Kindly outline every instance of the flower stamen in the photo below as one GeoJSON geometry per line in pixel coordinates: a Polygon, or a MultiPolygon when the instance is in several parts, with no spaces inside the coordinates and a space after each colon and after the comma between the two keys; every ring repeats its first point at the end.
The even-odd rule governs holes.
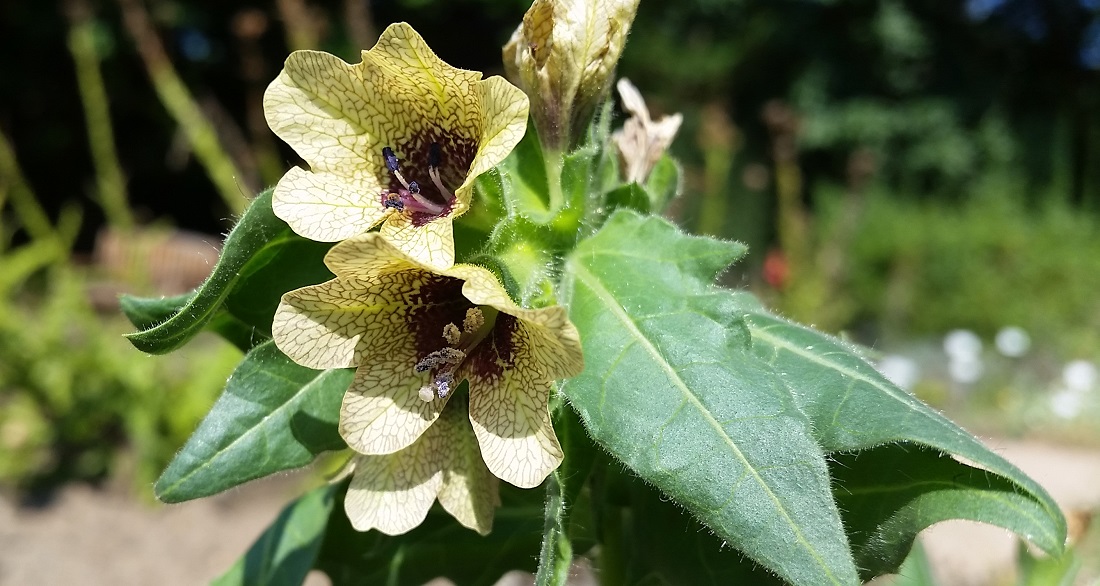
{"type": "MultiPolygon", "coordinates": [[[[446,211],[447,205],[454,200],[454,195],[443,188],[436,167],[429,166],[429,174],[432,178],[434,184],[447,199],[447,204],[440,204],[433,202],[422,195],[419,184],[415,181],[408,181],[400,171],[400,161],[390,146],[385,146],[382,150],[383,157],[387,168],[394,177],[403,187],[395,191],[383,190],[381,194],[383,208],[404,211],[418,212],[434,216],[440,216],[446,211]]],[[[441,154],[437,152],[429,155],[430,160],[437,161],[441,158],[441,154]]],[[[433,143],[434,152],[438,150],[438,143],[433,143]]]]}
{"type": "Polygon", "coordinates": [[[455,383],[454,373],[472,351],[492,330],[498,311],[490,307],[471,307],[466,312],[462,331],[453,323],[447,323],[443,329],[443,337],[448,345],[425,356],[414,367],[414,372],[421,373],[431,371],[431,382],[420,389],[418,394],[422,401],[428,402],[438,398],[444,398],[453,390],[455,383]],[[489,312],[488,321],[484,312],[489,312]]]}
{"type": "Polygon", "coordinates": [[[434,184],[439,191],[446,199],[448,203],[452,202],[456,196],[444,186],[439,175],[439,168],[441,164],[442,157],[441,148],[438,142],[432,142],[429,149],[428,173],[434,184]]]}

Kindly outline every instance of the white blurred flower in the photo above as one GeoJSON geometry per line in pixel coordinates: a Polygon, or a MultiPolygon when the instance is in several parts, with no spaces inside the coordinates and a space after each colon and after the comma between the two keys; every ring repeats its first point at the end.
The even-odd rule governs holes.
{"type": "Polygon", "coordinates": [[[943,344],[943,349],[950,359],[960,361],[973,361],[980,360],[982,348],[982,343],[979,337],[974,333],[968,330],[962,329],[951,330],[945,337],[943,344]]]}
{"type": "Polygon", "coordinates": [[[1053,413],[1063,419],[1072,419],[1078,416],[1081,412],[1084,406],[1083,395],[1080,391],[1076,391],[1072,389],[1063,388],[1052,395],[1050,399],[1050,406],[1053,413]]]}
{"type": "Polygon", "coordinates": [[[952,380],[958,383],[967,384],[972,384],[978,381],[984,372],[984,362],[978,357],[963,359],[950,359],[948,365],[948,371],[952,380]]]}
{"type": "Polygon", "coordinates": [[[1068,363],[1063,369],[1063,381],[1069,390],[1081,392],[1087,392],[1092,390],[1096,386],[1100,373],[1094,363],[1086,360],[1075,360],[1068,363]]]}
{"type": "Polygon", "coordinates": [[[1022,356],[1028,352],[1031,344],[1031,340],[1028,334],[1024,329],[1014,326],[1009,326],[1001,329],[996,335],[995,340],[995,345],[998,351],[1003,355],[1008,357],[1017,358],[1022,356]]]}
{"type": "Polygon", "coordinates": [[[885,377],[893,383],[906,390],[911,390],[919,379],[920,375],[920,368],[916,361],[910,358],[899,355],[888,355],[881,360],[877,365],[878,371],[885,377]]]}

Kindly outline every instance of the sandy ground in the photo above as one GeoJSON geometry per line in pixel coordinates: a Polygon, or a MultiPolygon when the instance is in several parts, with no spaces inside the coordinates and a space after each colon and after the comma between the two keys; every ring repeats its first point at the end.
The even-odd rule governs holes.
{"type": "MultiPolygon", "coordinates": [[[[0,499],[0,585],[165,586],[205,584],[228,568],[301,488],[300,480],[290,476],[257,482],[213,498],[171,506],[136,502],[133,498],[76,485],[62,490],[49,505],[39,508],[20,508],[7,499],[0,499]]],[[[979,586],[1003,581],[1012,566],[1015,548],[1014,536],[1003,530],[970,522],[949,522],[934,526],[922,538],[938,577],[945,586],[979,586]]],[[[1094,510],[1100,508],[1100,452],[1042,444],[990,440],[989,445],[1038,480],[1066,510],[1094,510]]],[[[323,575],[310,575],[309,586],[319,586],[328,583],[323,575]]],[[[510,584],[521,584],[526,581],[513,576],[510,584]]]]}

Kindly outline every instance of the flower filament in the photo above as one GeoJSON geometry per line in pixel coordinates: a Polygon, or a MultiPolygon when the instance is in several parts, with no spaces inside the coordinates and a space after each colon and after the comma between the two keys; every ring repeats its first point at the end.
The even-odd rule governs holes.
{"type": "Polygon", "coordinates": [[[442,330],[446,346],[427,355],[415,365],[414,370],[419,373],[431,371],[431,381],[419,390],[419,397],[427,403],[437,398],[445,398],[456,386],[455,372],[477,345],[489,335],[493,328],[499,311],[491,307],[478,306],[468,309],[461,329],[454,323],[447,323],[442,330]]]}
{"type": "Polygon", "coordinates": [[[400,168],[400,162],[390,146],[383,147],[382,152],[387,169],[402,187],[395,190],[383,189],[380,195],[383,207],[401,212],[407,211],[425,214],[436,217],[444,215],[455,199],[455,195],[443,185],[439,172],[442,159],[441,147],[436,141],[430,144],[428,160],[428,174],[434,186],[446,201],[442,203],[434,202],[423,194],[417,181],[408,181],[400,168]]]}

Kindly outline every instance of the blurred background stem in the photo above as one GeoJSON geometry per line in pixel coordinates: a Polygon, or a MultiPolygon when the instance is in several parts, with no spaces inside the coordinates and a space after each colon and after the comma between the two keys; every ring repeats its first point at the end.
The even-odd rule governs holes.
{"type": "Polygon", "coordinates": [[[147,11],[140,0],[118,0],[126,27],[133,38],[159,98],[164,106],[176,121],[196,156],[207,172],[225,204],[235,213],[241,213],[247,206],[247,198],[238,181],[243,175],[221,144],[215,129],[178,75],[156,33],[147,11]]]}
{"type": "Polygon", "coordinates": [[[67,13],[70,23],[68,46],[74,60],[79,90],[85,113],[89,146],[96,172],[96,201],[103,209],[107,222],[114,230],[131,231],[136,224],[129,204],[124,177],[115,146],[108,100],[100,68],[100,58],[95,39],[95,23],[90,8],[85,0],[71,0],[67,5],[67,13]]]}
{"type": "Polygon", "coordinates": [[[23,174],[10,141],[4,133],[0,130],[0,181],[4,182],[7,196],[18,222],[33,240],[61,240],[23,174]]]}

